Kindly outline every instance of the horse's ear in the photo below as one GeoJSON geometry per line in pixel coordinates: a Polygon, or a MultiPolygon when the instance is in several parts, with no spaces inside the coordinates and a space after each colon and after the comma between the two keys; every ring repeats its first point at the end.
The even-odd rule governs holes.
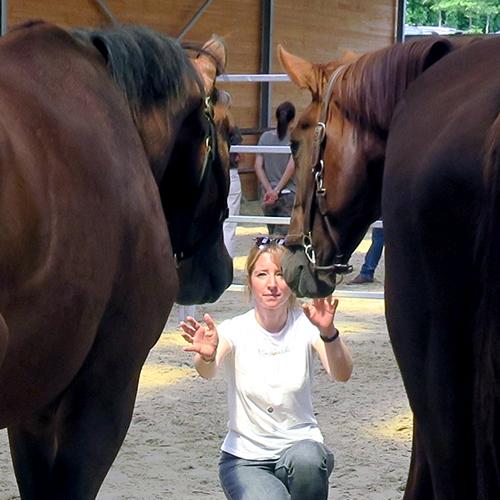
{"type": "Polygon", "coordinates": [[[427,69],[432,65],[445,56],[451,51],[451,44],[448,40],[443,38],[434,42],[428,48],[424,55],[422,70],[423,72],[427,69]]]}
{"type": "Polygon", "coordinates": [[[346,50],[342,55],[338,62],[341,64],[349,64],[354,62],[358,60],[360,56],[360,55],[355,52],[350,50],[346,50]]]}
{"type": "Polygon", "coordinates": [[[217,35],[213,34],[210,40],[204,44],[203,49],[205,51],[217,60],[217,75],[224,73],[226,68],[227,62],[227,53],[226,46],[223,39],[217,35]]]}
{"type": "Polygon", "coordinates": [[[91,36],[91,38],[92,43],[102,56],[104,59],[106,63],[108,63],[110,55],[108,46],[105,39],[104,38],[99,36],[100,35],[95,35],[91,36]]]}
{"type": "Polygon", "coordinates": [[[193,61],[193,63],[204,83],[205,92],[208,96],[212,92],[215,82],[217,76],[225,71],[227,62],[226,47],[222,39],[216,35],[212,35],[211,39],[204,44],[198,56],[193,61]]]}
{"type": "Polygon", "coordinates": [[[300,88],[304,88],[313,89],[313,63],[292,54],[286,51],[279,43],[277,48],[278,52],[278,57],[283,68],[295,84],[300,88]]]}

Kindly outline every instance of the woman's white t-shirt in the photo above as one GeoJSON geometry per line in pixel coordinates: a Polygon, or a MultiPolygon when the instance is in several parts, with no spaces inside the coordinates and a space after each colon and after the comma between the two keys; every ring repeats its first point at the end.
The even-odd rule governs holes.
{"type": "Polygon", "coordinates": [[[220,449],[240,458],[258,460],[278,458],[281,452],[299,440],[308,439],[324,442],[314,414],[312,400],[312,388],[314,351],[313,345],[319,338],[319,332],[299,308],[289,312],[286,324],[279,333],[269,333],[258,324],[253,310],[222,323],[218,328],[219,335],[229,343],[231,350],[224,358],[222,365],[228,385],[229,431],[220,449]]]}

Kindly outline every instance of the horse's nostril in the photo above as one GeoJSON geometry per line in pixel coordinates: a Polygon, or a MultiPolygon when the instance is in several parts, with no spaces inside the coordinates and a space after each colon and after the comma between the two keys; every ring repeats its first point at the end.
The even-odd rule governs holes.
{"type": "Polygon", "coordinates": [[[297,141],[292,140],[290,144],[290,148],[293,155],[296,155],[298,151],[299,147],[299,142],[297,141]]]}

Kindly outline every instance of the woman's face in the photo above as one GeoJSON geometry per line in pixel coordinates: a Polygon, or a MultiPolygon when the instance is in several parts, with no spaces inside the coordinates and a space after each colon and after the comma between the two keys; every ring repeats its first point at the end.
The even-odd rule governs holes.
{"type": "Polygon", "coordinates": [[[288,301],[292,293],[285,281],[282,272],[281,267],[275,263],[271,254],[264,252],[259,257],[256,262],[250,277],[250,289],[255,302],[256,307],[271,310],[279,310],[288,306],[288,301]]]}

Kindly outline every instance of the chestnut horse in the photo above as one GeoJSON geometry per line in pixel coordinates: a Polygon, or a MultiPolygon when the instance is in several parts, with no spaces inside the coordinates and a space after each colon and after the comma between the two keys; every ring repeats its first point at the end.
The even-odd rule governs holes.
{"type": "Polygon", "coordinates": [[[122,443],[131,420],[140,372],[149,350],[159,338],[179,289],[187,302],[215,301],[232,280],[231,262],[222,242],[222,223],[226,213],[228,150],[214,128],[212,101],[205,96],[217,73],[225,64],[225,50],[218,40],[209,41],[196,59],[191,60],[177,42],[146,29],[130,26],[95,32],[85,31],[69,32],[42,22],[30,22],[12,31],[0,40],[0,172],[0,428],[7,427],[14,467],[22,499],[94,499],[122,443]],[[180,211],[161,195],[169,195],[169,182],[184,202],[180,211]],[[191,263],[176,275],[183,261],[191,263]]]}
{"type": "Polygon", "coordinates": [[[500,209],[500,37],[473,39],[423,39],[395,45],[353,60],[352,56],[326,64],[314,64],[279,48],[281,63],[295,84],[312,92],[312,102],[299,119],[291,137],[298,173],[298,190],[287,244],[293,252],[284,264],[285,279],[300,296],[322,296],[334,291],[336,274],[349,271],[348,260],[372,222],[383,214],[386,251],[385,302],[389,333],[414,416],[413,449],[405,496],[406,500],[500,499],[500,209]]]}

